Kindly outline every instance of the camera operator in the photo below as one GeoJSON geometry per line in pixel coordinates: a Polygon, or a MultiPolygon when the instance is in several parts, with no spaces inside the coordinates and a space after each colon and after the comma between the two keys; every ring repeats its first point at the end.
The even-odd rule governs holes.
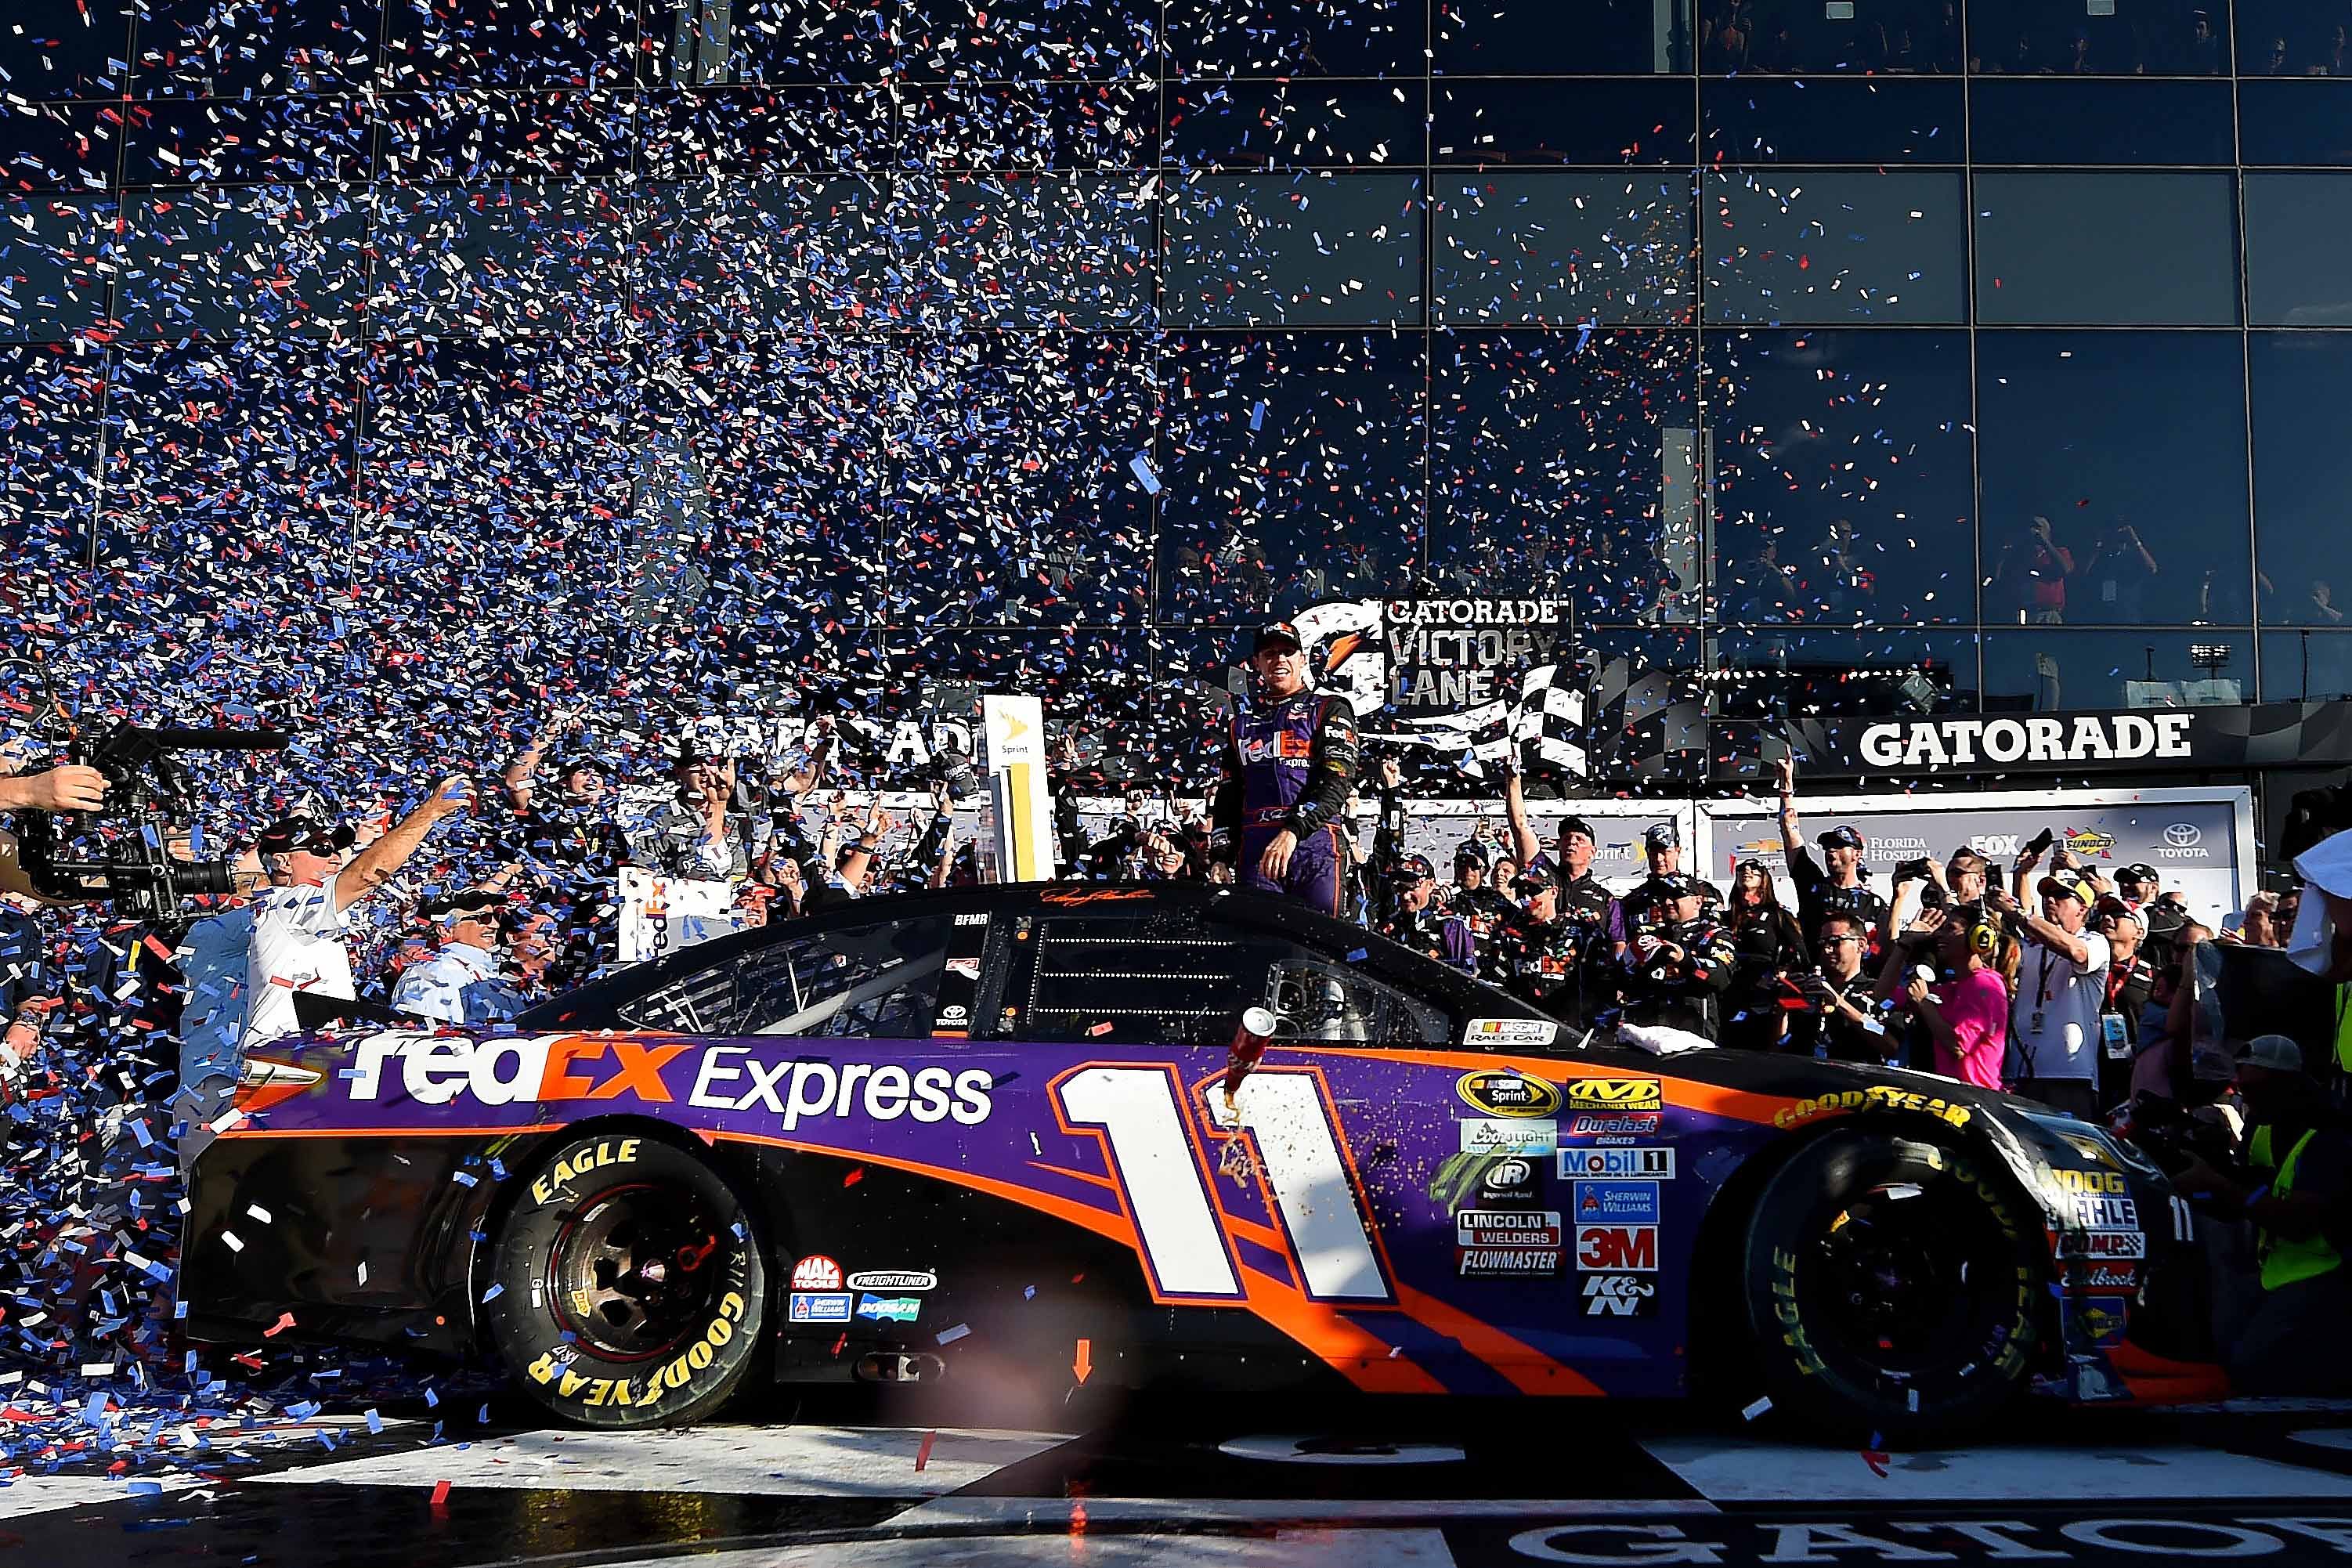
{"type": "Polygon", "coordinates": [[[1478,948],[1465,921],[1435,907],[1436,886],[1434,869],[1424,856],[1409,856],[1394,869],[1396,913],[1380,926],[1381,935],[1469,974],[1478,972],[1478,948]]]}
{"type": "Polygon", "coordinates": [[[1800,923],[1807,932],[1818,934],[1822,918],[1833,901],[1861,914],[1867,922],[1865,940],[1874,936],[1888,916],[1886,901],[1864,884],[1862,863],[1866,845],[1864,837],[1851,826],[1840,825],[1817,836],[1827,870],[1801,843],[1794,789],[1794,757],[1783,754],[1775,764],[1779,803],[1778,821],[1789,873],[1797,891],[1800,923]]]}
{"type": "MultiPolygon", "coordinates": [[[[1559,820],[1549,866],[1558,880],[1560,909],[1589,922],[1609,923],[1614,900],[1603,884],[1590,872],[1597,852],[1597,839],[1590,821],[1573,814],[1559,820]]],[[[1520,776],[1515,768],[1505,774],[1506,818],[1521,869],[1531,870],[1545,860],[1528,820],[1520,776]]]]}
{"type": "Polygon", "coordinates": [[[1307,663],[1297,628],[1286,621],[1265,626],[1255,634],[1249,663],[1255,679],[1253,699],[1236,704],[1213,810],[1213,853],[1231,866],[1242,887],[1294,898],[1336,914],[1341,910],[1342,853],[1335,826],[1359,768],[1359,739],[1353,714],[1345,699],[1315,694],[1307,685],[1307,663]]]}
{"type": "MultiPolygon", "coordinates": [[[[97,768],[68,763],[33,773],[0,776],[0,814],[16,811],[73,812],[101,810],[108,784],[105,774],[97,768]]],[[[20,860],[18,841],[13,834],[0,831],[0,892],[49,905],[58,902],[38,892],[20,860]]]]}
{"type": "Polygon", "coordinates": [[[1696,879],[1668,871],[1653,876],[1640,889],[1642,915],[1629,936],[1625,956],[1625,1016],[1637,1024],[1658,1025],[1715,1037],[1720,1026],[1720,998],[1735,979],[1736,957],[1732,937],[1705,913],[1702,885],[1696,879]]]}
{"type": "Polygon", "coordinates": [[[2013,889],[1995,889],[1987,896],[1991,908],[2030,949],[2021,963],[2011,1018],[2009,1057],[2004,1069],[2011,1090],[2082,1119],[2096,1117],[2100,1054],[2100,1017],[2105,1003],[2105,979],[2111,954],[2107,938],[2085,926],[2096,895],[2089,884],[2063,867],[2038,881],[2042,913],[2029,916],[2020,901],[2037,856],[2029,851],[2017,861],[2013,889]]]}
{"type": "Polygon", "coordinates": [[[1788,1047],[1798,1053],[1844,1062],[1883,1064],[1898,1054],[1898,1044],[1883,1020],[1864,963],[1874,921],[1862,910],[1832,903],[1817,928],[1814,942],[1816,968],[1798,979],[1810,1007],[1792,1019],[1788,1047]]]}
{"type": "Polygon", "coordinates": [[[356,995],[345,942],[345,910],[385,884],[413,856],[436,825],[470,805],[469,790],[461,777],[446,778],[427,798],[345,864],[342,857],[358,837],[349,825],[328,826],[305,815],[291,815],[265,828],[257,843],[270,884],[254,901],[246,989],[249,1003],[243,1050],[298,1031],[293,997],[298,991],[344,999],[356,995]]]}
{"type": "Polygon", "coordinates": [[[1982,907],[1990,870],[1990,863],[1976,850],[1964,843],[1943,863],[1929,856],[1898,864],[1893,874],[1893,896],[1879,932],[1882,948],[1891,946],[1899,934],[1910,930],[1924,910],[1958,906],[1982,907]]]}
{"type": "Polygon", "coordinates": [[[440,942],[430,958],[404,969],[391,995],[393,1009],[434,1023],[460,1026],[495,1021],[494,1004],[484,989],[499,982],[500,968],[497,953],[499,939],[499,912],[504,900],[488,892],[473,891],[426,901],[420,912],[440,931],[440,942]]]}
{"type": "Polygon", "coordinates": [[[2339,1394],[2352,1389],[2352,1361],[2342,1355],[2342,1326],[2352,1315],[2352,1284],[2344,1267],[2343,1247],[2352,1244],[2352,1141],[2328,1107],[2324,1090],[2305,1070],[2301,1048],[2285,1036],[2263,1035],[2250,1040],[2238,1062],[2236,1079],[2251,1128],[2243,1145],[2244,1168],[2224,1173],[2194,1157],[2174,1178],[2178,1188],[2206,1200],[2222,1215],[2252,1220],[2255,1232],[2261,1297],[2251,1317],[2223,1348],[2232,1392],[2242,1396],[2339,1394]]]}

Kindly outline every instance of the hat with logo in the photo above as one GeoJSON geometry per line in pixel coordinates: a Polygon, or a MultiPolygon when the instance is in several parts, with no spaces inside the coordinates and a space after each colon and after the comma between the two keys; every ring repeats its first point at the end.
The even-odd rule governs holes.
{"type": "Polygon", "coordinates": [[[1484,844],[1475,837],[1465,839],[1456,845],[1454,851],[1454,860],[1457,867],[1465,862],[1475,863],[1483,868],[1489,864],[1489,856],[1484,844]]]}
{"type": "Polygon", "coordinates": [[[1514,890],[1523,894],[1532,894],[1554,888],[1559,884],[1549,866],[1538,860],[1518,872],[1513,883],[1514,890]]]}
{"type": "Polygon", "coordinates": [[[1404,858],[1394,865],[1391,874],[1397,881],[1409,883],[1434,878],[1435,870],[1431,861],[1423,855],[1415,854],[1404,858]]]}
{"type": "Polygon", "coordinates": [[[2251,1066],[2276,1073],[2297,1074],[2304,1070],[2304,1058],[2301,1047],[2294,1039],[2280,1034],[2264,1034],[2249,1039],[2236,1059],[2241,1067],[2251,1066]]]}
{"type": "Polygon", "coordinates": [[[2138,882],[2156,882],[2160,880],[2160,874],[2156,868],[2146,863],[2135,863],[2122,868],[2118,873],[2118,879],[2138,882]]]}
{"type": "Polygon", "coordinates": [[[286,853],[302,850],[321,854],[333,853],[351,847],[356,840],[356,831],[347,824],[328,824],[307,813],[293,813],[280,818],[262,829],[255,847],[263,854],[286,853]]]}
{"type": "Polygon", "coordinates": [[[1861,832],[1848,825],[1838,825],[1818,835],[1816,842],[1819,847],[1824,849],[1834,847],[1849,847],[1859,851],[1866,847],[1866,842],[1861,832]]]}
{"type": "Polygon", "coordinates": [[[2069,869],[2055,872],[2040,879],[2036,890],[2044,893],[2053,893],[2080,901],[2088,910],[2098,900],[2095,890],[2088,881],[2069,869]]]}
{"type": "Polygon", "coordinates": [[[425,901],[420,908],[420,913],[427,920],[436,923],[453,924],[467,920],[487,919],[501,907],[503,901],[497,895],[478,890],[467,890],[425,901]]]}
{"type": "Polygon", "coordinates": [[[1654,900],[1701,896],[1700,885],[1695,878],[1678,873],[1651,876],[1643,885],[1643,891],[1654,900]]]}
{"type": "Polygon", "coordinates": [[[1296,652],[1303,648],[1303,642],[1293,622],[1282,621],[1261,626],[1255,634],[1252,648],[1253,655],[1272,648],[1285,648],[1296,652]]]}
{"type": "Polygon", "coordinates": [[[2099,916],[2130,920],[2144,930],[2147,922],[2136,905],[2117,896],[2110,894],[2101,896],[2096,900],[2095,911],[2099,916]]]}
{"type": "Polygon", "coordinates": [[[1675,823],[1668,821],[1653,825],[1645,830],[1643,837],[1645,850],[1654,850],[1671,847],[1679,847],[1680,842],[1678,830],[1675,823]]]}
{"type": "Polygon", "coordinates": [[[1560,819],[1558,825],[1558,833],[1562,837],[1573,834],[1580,834],[1590,840],[1597,841],[1597,837],[1590,822],[1580,816],[1569,816],[1560,819]]]}
{"type": "Polygon", "coordinates": [[[592,772],[609,779],[613,776],[613,770],[609,765],[595,757],[583,754],[563,760],[554,771],[554,775],[560,782],[580,772],[592,772]]]}

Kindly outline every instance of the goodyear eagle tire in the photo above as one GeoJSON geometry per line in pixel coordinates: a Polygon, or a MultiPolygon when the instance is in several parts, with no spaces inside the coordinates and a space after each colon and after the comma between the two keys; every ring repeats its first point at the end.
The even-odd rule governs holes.
{"type": "Polygon", "coordinates": [[[1766,1391],[1777,1408],[1818,1429],[1898,1443],[1968,1430],[2001,1410],[2027,1382],[2037,1342],[2038,1298],[2045,1274],[2039,1222],[2030,1223],[2022,1198],[1971,1158],[1937,1144],[1885,1131],[1856,1129],[1818,1138],[1775,1173],[1758,1199],[1747,1238],[1744,1275],[1749,1318],[1766,1391]]]}
{"type": "Polygon", "coordinates": [[[521,1387],[555,1415],[584,1426],[620,1428],[684,1425],[716,1414],[759,1357],[764,1338],[767,1290],[757,1231],[742,1203],[718,1173],[691,1154],[659,1140],[609,1132],[581,1135],[556,1145],[527,1176],[496,1237],[491,1269],[497,1288],[485,1310],[499,1352],[521,1387]]]}

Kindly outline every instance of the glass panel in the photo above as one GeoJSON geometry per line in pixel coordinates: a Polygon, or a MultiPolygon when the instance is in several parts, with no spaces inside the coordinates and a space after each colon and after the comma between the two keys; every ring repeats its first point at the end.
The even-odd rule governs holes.
{"type": "Polygon", "coordinates": [[[639,94],[563,91],[488,93],[468,90],[387,94],[378,101],[380,176],[398,180],[474,181],[517,176],[618,177],[631,166],[641,134],[635,110],[639,94]]]}
{"type": "Polygon", "coordinates": [[[1984,620],[1999,622],[2244,623],[2249,619],[2242,346],[2234,333],[1980,332],[1978,352],[1984,620]]]}
{"type": "Polygon", "coordinates": [[[1695,143],[1692,94],[1686,79],[1492,79],[1459,78],[1436,81],[1433,91],[1432,141],[1434,161],[1443,163],[1565,164],[1691,163],[1695,143]]]}
{"type": "Polygon", "coordinates": [[[2238,70],[2246,77],[2352,77],[2352,41],[2347,41],[2347,18],[2341,7],[2303,0],[2237,0],[2238,70]]]}
{"type": "MultiPolygon", "coordinates": [[[[386,11],[383,78],[388,87],[612,88],[634,85],[639,34],[635,0],[432,0],[429,5],[396,3],[386,11]]],[[[656,6],[653,14],[666,16],[667,8],[656,6]]]]}
{"type": "Polygon", "coordinates": [[[1705,163],[1829,164],[1961,163],[1967,144],[1962,83],[1956,78],[1942,80],[1841,78],[1791,79],[1743,76],[1731,80],[1705,79],[1700,88],[1705,163]]]}
{"type": "Polygon", "coordinates": [[[1158,156],[1161,107],[1156,84],[1118,79],[1111,82],[942,84],[906,89],[901,100],[900,162],[908,166],[933,168],[1107,170],[1150,166],[1158,156]]]}
{"type": "Polygon", "coordinates": [[[2343,621],[2342,606],[2352,603],[2352,570],[2347,570],[2345,531],[2346,498],[2352,495],[2352,444],[2345,440],[2345,410],[2352,405],[2352,334],[2256,331],[2248,340],[2254,427],[2254,493],[2257,521],[2256,547],[2263,579],[2262,618],[2266,622],[2330,627],[2343,621]]]}
{"type": "Polygon", "coordinates": [[[1716,602],[1725,620],[1839,623],[1971,620],[1975,563],[1968,343],[1953,332],[1759,331],[1707,339],[1706,367],[1716,479],[1716,602]]]}
{"type": "Polygon", "coordinates": [[[844,173],[879,169],[898,160],[892,106],[877,87],[784,87],[741,86],[641,94],[639,174],[647,181],[692,183],[723,176],[767,176],[788,172],[844,173]]]}
{"type": "Polygon", "coordinates": [[[87,5],[48,4],[12,6],[6,26],[0,26],[0,87],[11,99],[23,102],[82,99],[121,99],[130,76],[131,5],[121,0],[89,0],[87,5]]]}
{"type": "Polygon", "coordinates": [[[1877,0],[1859,5],[1786,5],[1761,8],[1727,0],[1696,0],[1701,20],[1700,69],[1706,74],[1847,72],[1956,74],[1961,69],[1961,34],[1956,0],[1877,0]]]}
{"type": "Polygon", "coordinates": [[[1431,59],[1440,74],[1629,75],[1690,72],[1693,63],[1688,16],[1691,0],[1497,0],[1494,3],[1437,5],[1433,8],[1434,33],[1431,59]]]}
{"type": "Polygon", "coordinates": [[[252,101],[198,100],[149,101],[131,109],[123,176],[127,184],[165,186],[207,184],[296,184],[364,181],[371,174],[374,133],[364,100],[280,99],[252,101]]]}
{"type": "Polygon", "coordinates": [[[950,916],[940,914],[796,938],[746,954],[736,970],[738,1005],[733,1034],[867,1039],[913,1039],[929,1037],[950,930],[950,916]]]}
{"type": "Polygon", "coordinates": [[[1976,179],[1977,299],[1979,320],[1987,323],[2221,325],[2238,321],[2236,216],[2230,174],[2118,172],[2092,174],[1980,173],[1976,179]]]}
{"type": "Polygon", "coordinates": [[[1967,320],[1962,186],[1958,174],[1872,174],[1777,169],[1708,171],[1702,184],[1701,226],[1707,249],[1704,319],[1711,324],[1957,323],[1967,320]]]}
{"type": "Polygon", "coordinates": [[[2051,4],[2051,0],[1968,0],[1971,70],[2007,75],[2211,76],[2230,73],[2228,0],[2116,0],[2103,6],[2051,4]]]}
{"type": "Polygon", "coordinates": [[[806,0],[732,0],[724,30],[708,26],[698,37],[681,29],[688,16],[683,9],[665,26],[658,7],[649,12],[652,38],[666,51],[656,67],[648,70],[647,81],[678,84],[872,82],[887,78],[895,56],[890,31],[898,9],[892,5],[812,7],[806,0]]]}
{"type": "Polygon", "coordinates": [[[2248,174],[2245,185],[2249,305],[2252,324],[2305,327],[2352,326],[2352,175],[2314,174],[2248,174]]]}
{"type": "Polygon", "coordinates": [[[1021,1037],[1043,1042],[1208,1044],[1228,1039],[1240,1009],[1258,1002],[1265,972],[1263,958],[1253,967],[1250,944],[1233,937],[1202,933],[1189,918],[1179,922],[1108,914],[1052,917],[1040,921],[1021,1037]],[[1139,951],[1151,957],[1148,964],[1136,962],[1139,951]],[[1151,945],[1139,949],[1139,940],[1148,936],[1151,945]]]}
{"type": "Polygon", "coordinates": [[[1191,81],[1170,88],[1165,161],[1187,168],[1359,167],[1421,161],[1424,121],[1424,84],[1419,81],[1340,82],[1308,79],[1274,81],[1191,81]]]}
{"type": "Polygon", "coordinates": [[[1059,335],[1038,339],[991,333],[959,339],[908,339],[892,440],[898,458],[890,500],[896,528],[887,588],[892,621],[908,629],[1045,621],[1115,622],[1148,605],[1152,500],[1146,483],[1160,398],[1151,344],[1142,337],[1059,335]]]}
{"type": "Polygon", "coordinates": [[[117,312],[132,335],[178,337],[188,334],[343,332],[353,327],[363,297],[369,219],[365,186],[263,186],[148,193],[128,205],[130,265],[122,275],[117,312]]]}
{"type": "Polygon", "coordinates": [[[1585,334],[1526,332],[1455,335],[1438,340],[1432,395],[1432,575],[1455,592],[1571,596],[1591,619],[1633,622],[1695,618],[1700,574],[1694,339],[1685,332],[1604,331],[1585,334]]]}
{"type": "Polygon", "coordinates": [[[1265,972],[1263,1003],[1279,1021],[1274,1040],[1326,1043],[1381,1043],[1449,1044],[1451,1037],[1444,1014],[1364,974],[1305,953],[1302,950],[1260,939],[1250,945],[1261,953],[1277,957],[1265,972]]]}
{"type": "Polygon", "coordinates": [[[1685,324],[1691,319],[1692,212],[1687,174],[1664,172],[1602,173],[1444,171],[1437,174],[1433,305],[1439,321],[1463,326],[1528,323],[1685,324]]]}
{"type": "Polygon", "coordinates": [[[570,183],[515,181],[473,189],[381,185],[376,220],[370,325],[376,337],[403,334],[572,335],[617,325],[626,300],[628,222],[621,199],[606,188],[570,183]]]}
{"type": "Polygon", "coordinates": [[[887,184],[872,179],[789,178],[706,182],[653,189],[635,241],[645,259],[635,281],[634,308],[658,331],[806,331],[884,322],[897,251],[884,218],[891,197],[887,184]]]}
{"type": "MultiPolygon", "coordinates": [[[[1103,79],[1155,73],[1160,64],[1159,6],[1143,0],[1106,0],[1098,5],[1074,0],[896,0],[870,8],[886,16],[898,45],[898,71],[917,81],[934,79],[998,80],[1075,78],[1103,79]]],[[[1252,5],[1252,14],[1275,7],[1252,5]]]]}
{"type": "Polygon", "coordinates": [[[1153,206],[1139,194],[1149,175],[1051,174],[935,180],[914,175],[899,181],[890,227],[901,251],[901,269],[913,297],[893,302],[901,324],[911,318],[929,331],[1007,328],[1108,329],[1153,324],[1153,206]]]}
{"type": "Polygon", "coordinates": [[[1244,325],[1417,324],[1423,318],[1422,237],[1423,193],[1417,174],[1305,174],[1212,176],[1188,180],[1169,194],[1165,206],[1164,311],[1168,323],[1244,325]]]}
{"type": "Polygon", "coordinates": [[[1720,718],[1768,721],[1785,717],[1839,713],[1882,715],[1913,710],[1924,698],[1926,711],[1969,711],[1978,707],[1978,635],[1972,631],[1931,634],[1882,627],[1861,630],[1786,626],[1768,627],[1725,626],[1714,638],[1715,678],[1710,681],[1711,710],[1720,718]],[[1916,673],[1925,684],[1906,682],[1916,673]]]}
{"type": "Polygon", "coordinates": [[[1418,335],[1212,334],[1171,336],[1160,363],[1169,399],[1163,431],[1166,461],[1160,523],[1160,606],[1171,619],[1245,625],[1296,612],[1318,600],[1379,595],[1408,579],[1418,565],[1424,458],[1423,341],[1418,335]]]}
{"type": "Polygon", "coordinates": [[[2228,82],[2071,78],[1983,79],[1969,86],[1972,156],[1979,163],[2042,165],[2078,164],[2229,164],[2235,160],[2232,87],[2228,82]]]}
{"type": "Polygon", "coordinates": [[[1180,77],[1280,76],[1292,77],[1423,75],[1428,68],[1428,5],[1424,0],[1349,0],[1346,5],[1319,0],[1212,0],[1167,7],[1167,45],[1172,73],[1180,77]]]}
{"type": "Polygon", "coordinates": [[[2252,635],[2242,632],[2088,632],[2037,629],[1990,632],[1984,639],[1984,701],[1987,710],[2049,710],[2167,708],[2252,700],[2254,691],[2252,635]]]}
{"type": "Polygon", "coordinates": [[[60,195],[0,200],[0,342],[62,342],[100,324],[109,315],[108,279],[117,250],[117,205],[112,200],[74,199],[60,195]]]}
{"type": "Polygon", "coordinates": [[[2326,701],[2352,700],[2352,634],[2305,631],[2272,632],[2262,635],[2262,700],[2265,701],[2326,701]]]}
{"type": "Polygon", "coordinates": [[[2352,166],[2352,81],[2326,80],[2242,80],[2239,86],[2240,157],[2247,164],[2352,166]]]}
{"type": "Polygon", "coordinates": [[[117,185],[122,148],[118,133],[123,116],[120,107],[83,103],[30,103],[16,101],[0,93],[0,137],[5,137],[6,152],[0,163],[8,194],[18,195],[48,189],[59,189],[85,195],[117,185]]]}
{"type": "Polygon", "coordinates": [[[31,620],[59,609],[59,596],[75,587],[94,523],[98,435],[105,394],[106,354],[77,353],[68,345],[0,346],[0,558],[12,563],[8,592],[16,598],[18,616],[31,620]]]}
{"type": "Polygon", "coordinates": [[[225,6],[220,0],[142,0],[138,28],[138,60],[133,89],[138,97],[261,98],[286,93],[337,92],[367,88],[373,82],[384,13],[377,0],[332,0],[332,4],[225,6]]]}

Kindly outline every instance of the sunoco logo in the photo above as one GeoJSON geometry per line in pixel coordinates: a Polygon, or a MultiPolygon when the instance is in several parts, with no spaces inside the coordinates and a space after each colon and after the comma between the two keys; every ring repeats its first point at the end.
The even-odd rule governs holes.
{"type": "Polygon", "coordinates": [[[1659,1080],[1653,1079],[1620,1079],[1591,1078],[1576,1079],[1567,1085],[1567,1101],[1579,1108],[1628,1112],[1662,1110],[1662,1089],[1659,1080]]]}
{"type": "Polygon", "coordinates": [[[1456,1091],[1462,1101],[1489,1115],[1517,1118],[1537,1118],[1552,1116],[1561,1104],[1559,1089],[1550,1082],[1507,1070],[1481,1069],[1464,1074],[1457,1081],[1456,1091]]]}

